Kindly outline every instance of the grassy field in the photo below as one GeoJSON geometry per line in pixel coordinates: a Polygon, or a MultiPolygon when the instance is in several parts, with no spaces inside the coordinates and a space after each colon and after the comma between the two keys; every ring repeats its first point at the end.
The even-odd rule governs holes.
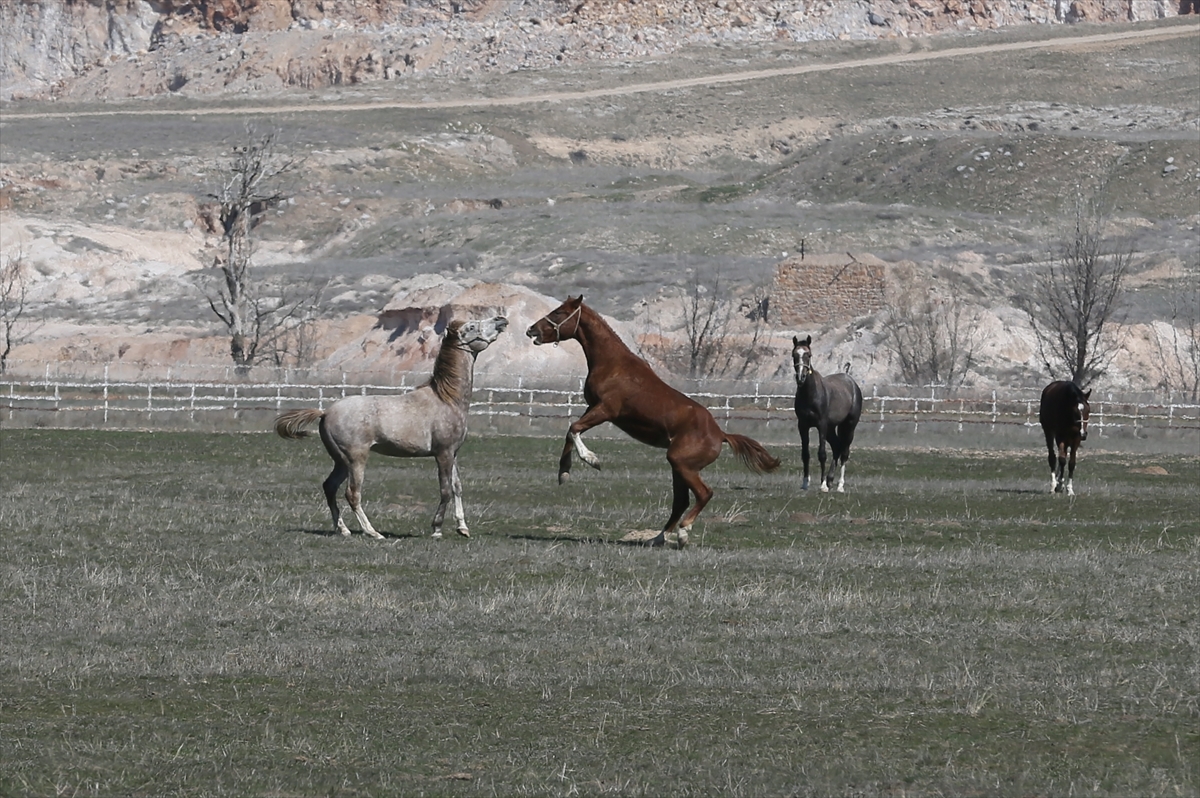
{"type": "Polygon", "coordinates": [[[5,430],[0,436],[0,795],[266,796],[499,795],[804,795],[1195,796],[1200,789],[1200,458],[1083,451],[1073,499],[1048,495],[1043,453],[860,448],[850,466],[846,496],[798,492],[798,449],[777,448],[787,464],[780,475],[751,476],[727,454],[705,473],[717,493],[683,552],[617,544],[626,532],[662,525],[670,480],[661,452],[620,441],[595,441],[606,470],[577,469],[569,487],[555,484],[559,439],[477,437],[464,448],[462,467],[472,540],[426,538],[437,492],[432,462],[374,459],[366,477],[367,510],[387,541],[333,537],[319,486],[329,465],[321,446],[260,435],[5,430]]]}

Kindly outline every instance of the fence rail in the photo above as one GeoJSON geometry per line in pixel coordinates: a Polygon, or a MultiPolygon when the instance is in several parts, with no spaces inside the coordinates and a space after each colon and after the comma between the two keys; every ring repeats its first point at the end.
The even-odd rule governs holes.
{"type": "MultiPolygon", "coordinates": [[[[285,380],[264,382],[161,379],[110,379],[107,372],[97,378],[75,378],[51,375],[48,368],[45,377],[0,379],[0,410],[10,425],[134,427],[154,425],[156,417],[195,421],[218,414],[262,427],[271,414],[295,406],[324,406],[350,394],[400,395],[423,383],[421,375],[404,375],[397,384],[366,384],[352,381],[314,382],[285,380]]],[[[962,432],[969,429],[989,431],[1037,427],[1038,392],[1027,390],[947,393],[944,389],[877,385],[866,392],[860,430],[910,429],[913,433],[933,425],[942,430],[962,432]]],[[[565,419],[579,414],[585,407],[582,379],[551,384],[528,381],[519,376],[477,380],[471,414],[494,419],[565,419]]],[[[1200,430],[1200,404],[1108,394],[1093,401],[1090,431],[1100,436],[1124,430],[1137,434],[1152,430],[1200,430]]],[[[719,384],[717,391],[701,383],[690,386],[688,392],[722,420],[793,425],[793,386],[786,381],[719,384]]]]}

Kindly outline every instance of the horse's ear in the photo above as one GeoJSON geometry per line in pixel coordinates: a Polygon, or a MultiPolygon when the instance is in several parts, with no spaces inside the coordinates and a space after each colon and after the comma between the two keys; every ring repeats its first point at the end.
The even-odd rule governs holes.
{"type": "Polygon", "coordinates": [[[811,335],[808,335],[804,341],[802,342],[804,346],[811,346],[812,339],[811,335]]]}
{"type": "Polygon", "coordinates": [[[793,346],[796,347],[800,345],[800,341],[798,337],[797,336],[793,336],[793,346]]]}
{"type": "Polygon", "coordinates": [[[578,299],[579,304],[582,304],[584,299],[584,295],[581,293],[578,299]]]}
{"type": "Polygon", "coordinates": [[[1088,401],[1092,392],[1091,388],[1089,390],[1085,392],[1082,394],[1084,401],[1088,401]]]}

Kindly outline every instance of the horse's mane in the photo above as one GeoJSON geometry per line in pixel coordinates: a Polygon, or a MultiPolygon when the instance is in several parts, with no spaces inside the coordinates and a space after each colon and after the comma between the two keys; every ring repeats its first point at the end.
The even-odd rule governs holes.
{"type": "Polygon", "coordinates": [[[632,352],[617,332],[611,327],[600,313],[586,305],[582,305],[582,312],[586,312],[593,323],[612,336],[616,342],[628,351],[632,352]]]}
{"type": "Polygon", "coordinates": [[[459,319],[449,324],[442,342],[429,383],[436,396],[442,401],[448,404],[458,404],[463,398],[463,388],[471,367],[470,358],[461,349],[459,345],[460,340],[459,331],[463,324],[459,319]]]}

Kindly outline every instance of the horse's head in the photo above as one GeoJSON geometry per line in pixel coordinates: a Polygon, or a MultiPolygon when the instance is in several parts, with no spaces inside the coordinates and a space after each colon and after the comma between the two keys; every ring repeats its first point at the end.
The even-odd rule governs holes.
{"type": "Polygon", "coordinates": [[[792,356],[797,385],[802,385],[813,372],[811,361],[811,346],[812,340],[810,335],[803,340],[793,336],[793,345],[792,356]]]}
{"type": "Polygon", "coordinates": [[[498,338],[508,325],[507,319],[501,316],[497,316],[487,319],[451,322],[447,330],[447,342],[454,336],[457,340],[457,346],[477,354],[485,349],[498,338]]]}
{"type": "Polygon", "coordinates": [[[1086,441],[1088,433],[1088,423],[1090,412],[1089,400],[1091,392],[1090,390],[1081,394],[1076,408],[1077,416],[1076,424],[1078,424],[1080,442],[1086,441]]]}
{"type": "Polygon", "coordinates": [[[526,334],[536,345],[555,343],[576,337],[580,324],[580,317],[583,305],[583,294],[576,298],[569,298],[557,308],[541,318],[528,328],[526,334]]]}

